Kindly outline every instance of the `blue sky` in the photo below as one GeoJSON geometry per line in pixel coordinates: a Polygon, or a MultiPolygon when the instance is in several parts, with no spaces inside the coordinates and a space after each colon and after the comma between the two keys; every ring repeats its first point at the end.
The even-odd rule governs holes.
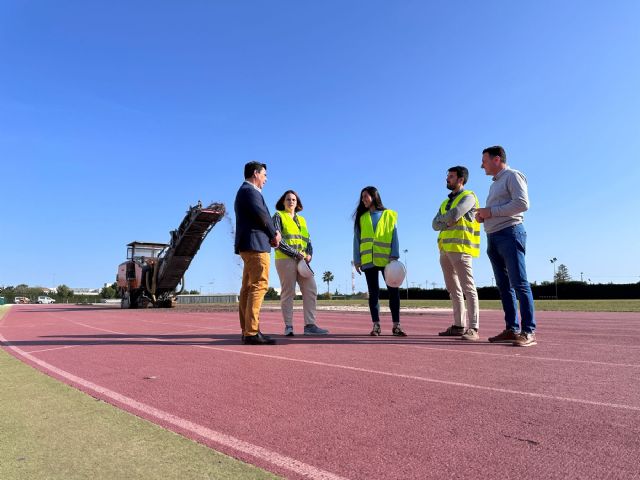
{"type": "MultiPolygon", "coordinates": [[[[113,280],[130,240],[166,241],[190,204],[223,201],[231,214],[244,163],[253,159],[268,163],[269,180],[263,193],[271,209],[284,190],[294,188],[303,200],[315,251],[313,269],[335,273],[333,288],[351,289],[352,215],[362,186],[377,185],[385,205],[398,211],[401,250],[407,249],[409,284],[443,284],[431,220],[445,195],[446,169],[459,163],[471,169],[469,186],[484,203],[491,181],[479,167],[482,148],[501,143],[506,149],[510,166],[527,174],[531,207],[524,220],[528,233],[528,266],[530,282],[552,279],[551,257],[566,265],[573,276],[599,282],[640,282],[640,256],[635,251],[640,231],[635,215],[640,205],[634,192],[640,178],[640,65],[640,4],[634,1],[592,2],[389,2],[349,1],[40,2],[4,1],[0,5],[0,145],[4,214],[0,229],[0,285],[66,285],[95,288],[113,280]]],[[[233,253],[230,224],[220,222],[206,240],[187,274],[187,288],[230,292],[238,290],[242,263],[233,253]]],[[[474,265],[478,285],[491,285],[493,275],[484,249],[474,265]]],[[[364,277],[356,277],[356,290],[365,290],[364,277]]],[[[270,284],[280,285],[274,267],[270,284]]]]}

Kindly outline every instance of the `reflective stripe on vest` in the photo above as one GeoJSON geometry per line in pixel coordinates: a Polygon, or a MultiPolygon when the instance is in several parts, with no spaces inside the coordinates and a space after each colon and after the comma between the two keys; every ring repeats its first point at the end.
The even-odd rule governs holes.
{"type": "MultiPolygon", "coordinates": [[[[464,216],[460,218],[456,224],[441,231],[438,237],[438,245],[440,250],[450,252],[465,253],[477,258],[480,254],[480,224],[475,218],[471,221],[467,220],[464,216]]],[[[462,199],[468,195],[472,195],[475,200],[475,209],[479,208],[479,202],[473,191],[468,190],[464,190],[452,202],[450,209],[455,208],[462,199]]],[[[446,207],[449,200],[445,200],[441,205],[440,212],[443,216],[447,211],[446,207]]]]}
{"type": "Polygon", "coordinates": [[[382,214],[374,232],[371,216],[369,211],[365,212],[359,219],[360,231],[360,243],[361,267],[367,267],[373,265],[383,267],[388,264],[390,255],[394,229],[397,221],[397,212],[391,210],[385,209],[382,214]]]}
{"type": "MultiPolygon", "coordinates": [[[[291,216],[286,211],[277,211],[280,217],[282,225],[282,241],[299,252],[305,252],[309,241],[309,235],[305,219],[300,215],[296,215],[300,225],[299,227],[291,216]]],[[[275,255],[275,259],[292,258],[287,255],[276,248],[275,255]]]]}

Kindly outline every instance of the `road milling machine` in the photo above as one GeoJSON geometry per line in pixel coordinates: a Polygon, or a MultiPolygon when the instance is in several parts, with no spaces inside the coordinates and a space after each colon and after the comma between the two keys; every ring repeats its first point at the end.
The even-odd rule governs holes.
{"type": "Polygon", "coordinates": [[[127,245],[127,260],[119,265],[116,280],[121,299],[121,308],[174,307],[178,296],[184,288],[184,275],[205,238],[211,230],[225,215],[225,206],[220,203],[213,203],[204,209],[199,201],[196,206],[190,207],[178,228],[170,232],[170,240],[169,244],[133,241],[127,245]]]}

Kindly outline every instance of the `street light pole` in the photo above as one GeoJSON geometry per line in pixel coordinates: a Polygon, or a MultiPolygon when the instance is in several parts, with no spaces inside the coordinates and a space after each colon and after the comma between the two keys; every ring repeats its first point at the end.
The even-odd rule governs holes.
{"type": "Polygon", "coordinates": [[[554,276],[555,288],[555,295],[557,301],[558,299],[558,288],[557,284],[556,267],[557,258],[555,257],[553,257],[550,261],[553,265],[554,276]]]}
{"type": "MultiPolygon", "coordinates": [[[[407,292],[407,301],[409,298],[409,294],[408,277],[408,273],[407,273],[405,277],[406,286],[407,292]]],[[[407,271],[408,272],[408,266],[407,257],[408,249],[406,249],[403,251],[405,255],[405,268],[407,271]]]]}

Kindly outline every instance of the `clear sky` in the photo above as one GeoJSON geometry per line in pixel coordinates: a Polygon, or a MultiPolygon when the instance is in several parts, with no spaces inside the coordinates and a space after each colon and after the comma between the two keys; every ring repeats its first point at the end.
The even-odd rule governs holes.
{"type": "MultiPolygon", "coordinates": [[[[399,212],[399,238],[411,285],[443,284],[431,221],[446,193],[445,178],[448,167],[462,163],[471,171],[469,186],[484,204],[491,181],[480,168],[481,149],[498,143],[505,147],[510,166],[527,174],[531,207],[526,217],[529,281],[552,279],[551,257],[566,265],[574,278],[603,282],[640,282],[638,196],[635,192],[640,178],[640,3],[633,1],[589,2],[575,1],[485,2],[374,1],[76,1],[0,1],[0,151],[3,216],[0,226],[0,285],[26,284],[47,286],[98,287],[113,280],[130,240],[166,242],[190,204],[224,201],[233,221],[233,201],[247,160],[267,162],[269,179],[263,192],[271,210],[284,189],[295,188],[303,201],[315,251],[313,263],[318,279],[328,269],[336,276],[331,289],[351,289],[352,215],[362,186],[377,185],[385,205],[399,212]]],[[[230,224],[225,221],[214,228],[187,272],[187,287],[207,291],[238,292],[242,262],[234,255],[230,224]]],[[[473,263],[478,285],[491,285],[492,275],[483,231],[482,255],[473,263]]],[[[364,277],[356,277],[356,290],[366,290],[364,277]]],[[[273,267],[271,285],[280,286],[273,267]]]]}

